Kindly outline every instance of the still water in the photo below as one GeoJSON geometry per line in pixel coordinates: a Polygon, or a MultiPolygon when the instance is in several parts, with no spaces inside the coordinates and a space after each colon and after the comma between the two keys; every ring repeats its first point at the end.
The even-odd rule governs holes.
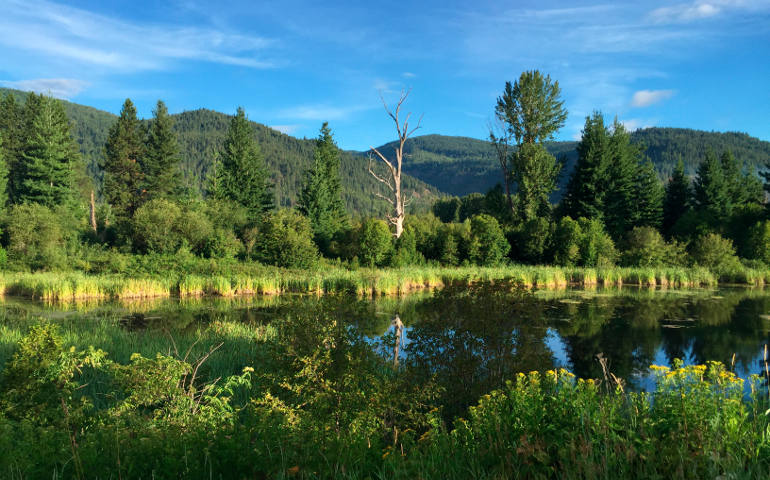
{"type": "MultiPolygon", "coordinates": [[[[652,385],[648,369],[651,364],[670,365],[677,357],[687,364],[722,361],[743,377],[764,371],[763,349],[770,341],[770,290],[738,288],[675,290],[627,288],[586,290],[580,289],[529,292],[505,286],[477,285],[403,297],[374,299],[289,296],[266,298],[208,299],[170,299],[121,303],[90,303],[71,305],[50,305],[6,297],[0,304],[0,361],[5,362],[28,325],[45,321],[60,323],[68,341],[81,347],[92,344],[109,352],[112,359],[125,362],[134,350],[152,357],[159,350],[170,351],[194,344],[194,338],[224,322],[256,331],[267,327],[278,318],[314,315],[319,311],[331,316],[382,355],[383,361],[390,361],[396,338],[390,321],[398,314],[405,326],[400,343],[400,365],[439,380],[456,407],[455,415],[490,390],[499,387],[518,373],[563,367],[583,378],[601,378],[603,374],[596,355],[607,358],[609,370],[633,389],[649,389],[652,385]]],[[[230,366],[233,374],[253,362],[251,346],[240,337],[237,343],[225,341],[218,364],[230,366]]]]}

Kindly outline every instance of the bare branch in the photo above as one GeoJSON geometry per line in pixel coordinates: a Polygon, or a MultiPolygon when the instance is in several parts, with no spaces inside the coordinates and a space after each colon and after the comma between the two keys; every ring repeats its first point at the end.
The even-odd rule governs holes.
{"type": "Polygon", "coordinates": [[[375,178],[375,179],[384,184],[392,191],[394,191],[394,188],[392,184],[390,179],[386,179],[376,174],[373,170],[372,165],[372,160],[370,156],[369,168],[368,166],[369,173],[375,178]]]}
{"type": "Polygon", "coordinates": [[[375,195],[380,198],[384,200],[392,205],[394,205],[394,200],[385,196],[378,192],[375,192],[375,195]]]}

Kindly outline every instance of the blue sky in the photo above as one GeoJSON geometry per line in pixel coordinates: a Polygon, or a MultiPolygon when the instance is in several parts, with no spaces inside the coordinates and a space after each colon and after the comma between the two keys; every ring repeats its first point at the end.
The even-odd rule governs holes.
{"type": "Polygon", "coordinates": [[[328,119],[341,148],[361,150],[394,139],[394,129],[380,102],[379,93],[392,103],[403,88],[412,89],[405,109],[424,116],[419,134],[435,133],[485,138],[495,101],[507,80],[515,80],[523,70],[539,69],[559,81],[570,116],[558,139],[578,139],[585,116],[596,109],[619,118],[631,129],[649,126],[674,126],[720,131],[742,131],[770,141],[770,0],[692,0],[667,2],[509,1],[342,2],[284,1],[82,1],[0,0],[0,85],[41,91],[116,113],[127,96],[135,100],[141,116],[149,116],[156,99],[164,99],[173,113],[203,107],[231,113],[241,104],[251,119],[300,137],[315,137],[322,122],[328,119]]]}

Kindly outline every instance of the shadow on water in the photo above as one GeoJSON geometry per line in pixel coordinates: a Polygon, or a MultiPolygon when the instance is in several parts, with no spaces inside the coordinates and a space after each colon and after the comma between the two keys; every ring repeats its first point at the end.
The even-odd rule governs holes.
{"type": "Polygon", "coordinates": [[[653,387],[648,368],[651,364],[670,365],[676,357],[690,364],[716,360],[731,366],[734,354],[734,370],[742,376],[763,371],[762,347],[770,341],[770,291],[760,289],[672,290],[629,288],[532,292],[505,282],[451,286],[431,294],[381,298],[290,296],[275,297],[164,299],[129,302],[88,302],[58,306],[6,297],[0,304],[0,366],[10,356],[16,343],[32,324],[48,321],[60,324],[68,342],[81,348],[93,345],[106,350],[115,361],[126,362],[135,351],[147,356],[190,348],[204,351],[219,342],[225,343],[211,360],[211,377],[238,373],[243,367],[264,361],[265,349],[261,349],[275,323],[285,328],[294,318],[310,326],[315,315],[334,318],[379,355],[383,365],[391,364],[395,336],[390,322],[397,313],[405,325],[398,372],[417,385],[439,385],[446,419],[464,415],[465,408],[490,390],[501,387],[518,373],[563,367],[584,378],[601,378],[603,374],[596,355],[602,354],[612,372],[636,390],[653,387]]]}

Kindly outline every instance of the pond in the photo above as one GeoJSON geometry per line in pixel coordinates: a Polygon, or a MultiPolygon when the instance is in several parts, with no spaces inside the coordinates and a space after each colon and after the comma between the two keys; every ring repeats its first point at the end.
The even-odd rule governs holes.
{"type": "Polygon", "coordinates": [[[112,359],[125,363],[135,351],[151,358],[157,353],[196,357],[219,345],[208,361],[211,377],[235,374],[248,365],[258,369],[266,352],[258,346],[270,335],[278,318],[284,322],[293,318],[312,318],[321,312],[380,355],[384,364],[391,362],[396,337],[390,322],[398,314],[405,326],[400,343],[400,368],[409,370],[415,382],[433,381],[441,386],[445,416],[451,420],[488,391],[500,387],[519,372],[540,371],[563,367],[582,378],[603,379],[604,373],[598,358],[604,358],[607,370],[622,380],[628,389],[652,389],[649,365],[670,365],[677,358],[691,365],[716,359],[743,377],[764,372],[764,346],[770,342],[770,290],[738,288],[671,290],[631,288],[524,291],[507,285],[479,285],[400,297],[377,298],[291,296],[238,298],[163,299],[123,303],[107,302],[54,305],[7,297],[0,304],[0,362],[4,363],[30,325],[42,322],[58,323],[67,343],[82,348],[92,345],[107,351],[112,359]]]}

